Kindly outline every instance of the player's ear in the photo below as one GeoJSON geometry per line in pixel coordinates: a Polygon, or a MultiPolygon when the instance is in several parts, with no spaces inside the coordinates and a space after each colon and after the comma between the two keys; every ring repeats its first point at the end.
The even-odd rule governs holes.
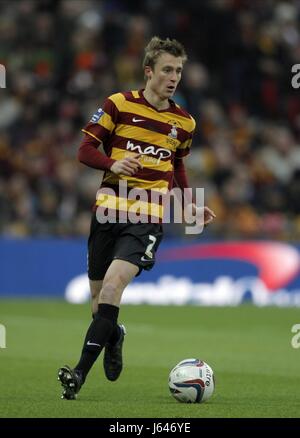
{"type": "Polygon", "coordinates": [[[149,66],[145,66],[144,70],[145,78],[146,76],[147,80],[150,80],[152,77],[152,72],[153,74],[151,67],[149,66]]]}

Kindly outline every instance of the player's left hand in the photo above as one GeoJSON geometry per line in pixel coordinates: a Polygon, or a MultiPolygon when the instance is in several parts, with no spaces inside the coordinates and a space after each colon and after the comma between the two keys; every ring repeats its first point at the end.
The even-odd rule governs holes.
{"type": "Polygon", "coordinates": [[[198,216],[196,217],[202,218],[203,222],[204,225],[208,225],[210,223],[216,218],[216,214],[208,207],[207,206],[201,207],[197,207],[194,203],[193,205],[193,210],[192,208],[193,215],[198,216]]]}

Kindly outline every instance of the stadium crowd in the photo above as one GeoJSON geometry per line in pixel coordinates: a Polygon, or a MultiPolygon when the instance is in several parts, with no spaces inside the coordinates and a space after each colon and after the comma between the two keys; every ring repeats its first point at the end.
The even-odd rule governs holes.
{"type": "MultiPolygon", "coordinates": [[[[175,38],[185,45],[189,58],[175,100],[193,115],[197,123],[191,154],[186,161],[191,187],[205,187],[205,202],[217,213],[217,219],[205,234],[213,238],[263,238],[300,240],[300,90],[292,87],[292,66],[300,62],[300,0],[203,0],[199,1],[157,0],[130,1],[116,0],[1,0],[0,5],[0,63],[7,68],[7,87],[0,89],[0,232],[3,236],[88,236],[90,212],[99,183],[99,173],[80,164],[75,158],[82,135],[80,131],[107,96],[120,90],[143,88],[142,60],[144,47],[152,35],[175,38]]],[[[178,226],[167,226],[168,236],[178,235],[178,226]]]]}

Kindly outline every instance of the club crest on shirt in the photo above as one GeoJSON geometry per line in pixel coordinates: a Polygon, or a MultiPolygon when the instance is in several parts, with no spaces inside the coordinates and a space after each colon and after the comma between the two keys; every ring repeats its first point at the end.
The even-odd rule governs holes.
{"type": "Polygon", "coordinates": [[[167,135],[169,136],[173,138],[173,139],[177,139],[177,130],[175,125],[173,125],[171,129],[171,132],[167,135]]]}
{"type": "Polygon", "coordinates": [[[97,123],[104,113],[104,112],[102,108],[99,108],[97,111],[92,117],[90,121],[90,122],[97,123]]]}

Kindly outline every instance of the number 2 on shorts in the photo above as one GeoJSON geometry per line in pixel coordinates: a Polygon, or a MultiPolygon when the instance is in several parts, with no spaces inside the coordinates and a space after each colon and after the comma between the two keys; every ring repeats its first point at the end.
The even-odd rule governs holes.
{"type": "Polygon", "coordinates": [[[150,242],[147,247],[145,251],[145,255],[149,258],[152,259],[153,257],[152,249],[156,242],[157,238],[155,236],[151,235],[147,236],[149,237],[150,242]]]}

